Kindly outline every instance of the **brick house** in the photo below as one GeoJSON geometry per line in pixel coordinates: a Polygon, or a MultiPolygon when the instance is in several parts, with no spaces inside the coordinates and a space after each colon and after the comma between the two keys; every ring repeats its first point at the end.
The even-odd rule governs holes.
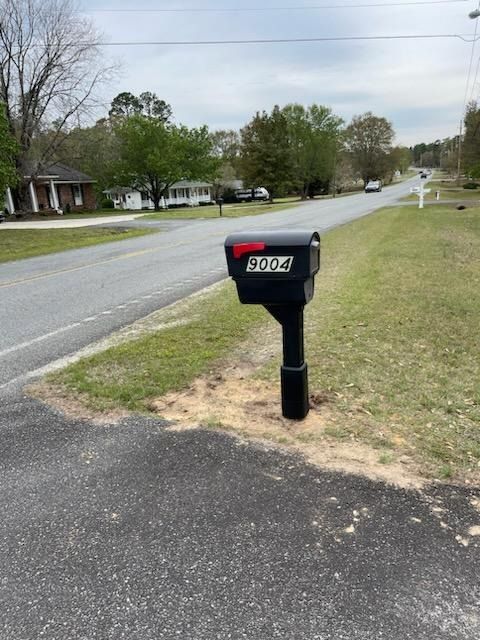
{"type": "MultiPolygon", "coordinates": [[[[23,176],[28,184],[31,207],[31,211],[37,213],[43,211],[64,211],[68,208],[72,211],[94,210],[96,206],[96,200],[93,185],[95,181],[87,175],[60,163],[51,165],[39,175],[33,176],[23,176]]],[[[15,201],[15,194],[9,187],[6,194],[6,207],[11,215],[18,209],[18,205],[15,201]]]]}

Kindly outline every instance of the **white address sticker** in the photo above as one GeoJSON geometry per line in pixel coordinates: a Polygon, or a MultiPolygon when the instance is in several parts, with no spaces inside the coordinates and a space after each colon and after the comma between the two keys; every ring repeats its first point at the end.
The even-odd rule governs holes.
{"type": "Polygon", "coordinates": [[[251,256],[248,261],[246,271],[249,272],[259,272],[272,273],[276,272],[285,273],[290,272],[293,262],[293,256],[271,256],[259,257],[251,256]]]}

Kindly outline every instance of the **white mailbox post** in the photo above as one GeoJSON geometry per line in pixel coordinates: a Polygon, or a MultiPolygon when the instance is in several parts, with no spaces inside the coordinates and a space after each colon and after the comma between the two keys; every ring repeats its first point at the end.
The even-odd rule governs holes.
{"type": "Polygon", "coordinates": [[[424,208],[424,195],[431,192],[431,189],[425,189],[424,187],[424,183],[422,182],[420,186],[421,187],[412,187],[410,191],[412,192],[410,193],[415,193],[419,198],[419,208],[422,209],[424,208]]]}

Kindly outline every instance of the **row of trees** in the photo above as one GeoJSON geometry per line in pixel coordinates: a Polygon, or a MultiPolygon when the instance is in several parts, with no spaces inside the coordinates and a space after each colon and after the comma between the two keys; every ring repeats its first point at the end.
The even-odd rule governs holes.
{"type": "Polygon", "coordinates": [[[392,146],[394,135],[392,125],[384,118],[368,113],[354,118],[348,126],[327,107],[314,104],[308,107],[296,104],[273,108],[271,112],[258,112],[241,131],[223,130],[210,133],[206,127],[190,129],[172,124],[172,111],[169,105],[149,91],[138,96],[123,92],[113,100],[108,116],[89,128],[78,128],[67,135],[59,158],[95,177],[101,189],[117,184],[136,187],[149,194],[156,207],[172,183],[180,179],[208,179],[214,182],[217,195],[227,190],[240,177],[246,186],[265,186],[273,196],[296,191],[303,199],[328,190],[341,191],[354,182],[378,178],[389,181],[396,170],[404,172],[411,163],[411,152],[405,148],[392,146]]]}
{"type": "Polygon", "coordinates": [[[443,169],[454,175],[459,171],[475,179],[480,179],[480,107],[476,101],[472,101],[467,106],[464,121],[464,132],[461,139],[459,135],[430,143],[420,143],[411,148],[415,166],[429,166],[443,169]]]}
{"type": "MultiPolygon", "coordinates": [[[[191,128],[173,124],[171,106],[149,91],[136,96],[123,92],[112,101],[108,116],[99,120],[92,127],[78,127],[60,132],[56,123],[37,132],[28,150],[29,157],[46,158],[46,150],[55,150],[49,160],[63,162],[96,178],[99,198],[104,190],[115,185],[134,187],[148,194],[157,209],[172,183],[184,179],[209,179],[215,183],[217,194],[228,189],[234,180],[240,178],[249,186],[265,186],[273,196],[296,191],[303,199],[321,192],[341,191],[356,181],[380,178],[388,181],[395,170],[406,171],[412,157],[408,149],[392,146],[394,134],[391,124],[385,119],[369,113],[354,118],[348,126],[327,107],[314,104],[308,107],[296,104],[273,108],[271,112],[258,112],[241,131],[223,130],[210,133],[207,127],[191,128]]],[[[11,140],[10,158],[22,156],[22,148],[11,140]]],[[[26,164],[23,158],[16,162],[17,167],[26,164]]],[[[14,183],[10,174],[7,181],[14,183]]]]}
{"type": "Polygon", "coordinates": [[[297,104],[291,104],[282,108],[275,106],[271,112],[258,112],[248,124],[238,132],[232,130],[216,132],[212,135],[216,154],[221,159],[219,185],[227,184],[233,176],[241,176],[247,185],[264,185],[273,195],[295,190],[302,198],[312,197],[316,192],[341,191],[355,182],[378,178],[389,181],[396,170],[407,171],[412,159],[410,150],[404,147],[393,147],[394,132],[390,122],[369,112],[355,117],[347,127],[342,119],[334,114],[330,108],[315,104],[307,107],[297,104]]]}
{"type": "Polygon", "coordinates": [[[458,155],[458,136],[450,138],[438,139],[430,143],[420,143],[410,148],[413,159],[413,163],[418,167],[425,167],[440,168],[450,172],[455,172],[457,167],[458,155]]]}

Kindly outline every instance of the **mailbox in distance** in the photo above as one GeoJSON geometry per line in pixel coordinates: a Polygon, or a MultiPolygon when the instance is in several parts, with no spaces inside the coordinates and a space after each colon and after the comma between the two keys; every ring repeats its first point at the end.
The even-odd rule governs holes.
{"type": "Polygon", "coordinates": [[[225,247],[229,274],[236,283],[240,302],[247,304],[278,305],[288,304],[305,305],[312,299],[314,291],[314,276],[320,268],[320,238],[317,232],[295,230],[291,231],[256,231],[233,233],[226,238],[225,247]]]}

